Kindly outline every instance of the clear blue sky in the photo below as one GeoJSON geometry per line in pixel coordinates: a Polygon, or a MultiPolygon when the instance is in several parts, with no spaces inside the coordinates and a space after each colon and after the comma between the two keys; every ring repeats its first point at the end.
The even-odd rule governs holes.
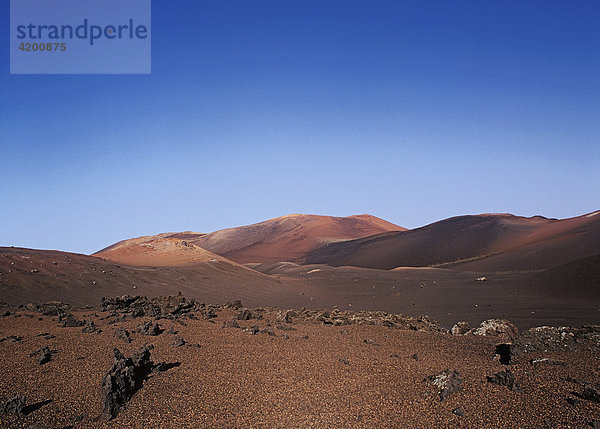
{"type": "Polygon", "coordinates": [[[596,1],[294,1],[154,0],[152,11],[152,75],[9,75],[9,1],[0,2],[1,35],[0,54],[0,244],[90,253],[127,237],[183,230],[206,232],[292,213],[343,215],[370,213],[411,229],[453,215],[497,212],[565,218],[600,209],[600,3],[596,1]]]}

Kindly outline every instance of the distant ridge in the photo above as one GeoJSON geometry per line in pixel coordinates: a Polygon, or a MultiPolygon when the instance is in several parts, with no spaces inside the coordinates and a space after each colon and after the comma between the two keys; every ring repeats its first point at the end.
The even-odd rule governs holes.
{"type": "Polygon", "coordinates": [[[573,218],[561,220],[549,219],[539,215],[530,218],[504,214],[491,214],[459,216],[440,221],[414,230],[399,232],[389,232],[319,248],[307,255],[303,263],[314,264],[344,265],[387,270],[402,266],[417,267],[426,266],[464,270],[507,271],[524,271],[545,269],[600,253],[600,216],[595,212],[573,218]]]}

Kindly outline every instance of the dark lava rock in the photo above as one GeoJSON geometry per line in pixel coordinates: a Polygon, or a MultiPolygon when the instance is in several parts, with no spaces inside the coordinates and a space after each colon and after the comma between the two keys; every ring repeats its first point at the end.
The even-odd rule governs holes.
{"type": "Polygon", "coordinates": [[[511,348],[511,362],[520,358],[524,355],[531,352],[546,351],[572,351],[577,349],[577,347],[588,347],[598,350],[600,342],[600,326],[588,325],[580,327],[553,327],[545,326],[532,328],[524,332],[517,338],[513,342],[511,348]]]}
{"type": "Polygon", "coordinates": [[[255,334],[259,333],[259,327],[255,325],[245,329],[245,331],[249,332],[252,335],[257,335],[255,334]]]}
{"type": "Polygon", "coordinates": [[[42,365],[50,361],[52,357],[52,355],[56,353],[56,351],[55,350],[51,350],[48,346],[45,346],[40,349],[30,354],[31,357],[37,356],[39,357],[38,361],[39,365],[42,365]]]}
{"type": "Polygon", "coordinates": [[[101,333],[101,330],[96,327],[95,323],[91,320],[87,322],[86,322],[85,326],[82,328],[82,332],[85,333],[101,333]]]}
{"type": "Polygon", "coordinates": [[[186,344],[186,343],[183,338],[179,337],[177,337],[173,343],[170,346],[175,348],[180,347],[186,344]]]}
{"type": "Polygon", "coordinates": [[[164,333],[166,334],[173,335],[177,334],[178,330],[177,332],[172,326],[164,333]]]}
{"type": "Polygon", "coordinates": [[[167,318],[177,318],[183,315],[189,315],[189,313],[198,308],[194,299],[188,300],[180,293],[176,295],[154,298],[150,300],[146,297],[142,296],[133,296],[125,295],[120,297],[108,298],[102,297],[101,302],[104,311],[117,311],[125,313],[129,313],[134,317],[142,317],[146,316],[150,317],[167,318]]]}
{"type": "Polygon", "coordinates": [[[462,379],[460,375],[459,371],[447,369],[439,373],[429,376],[423,381],[427,381],[434,385],[438,390],[440,401],[443,401],[452,394],[460,389],[460,385],[462,384],[462,379]]]}
{"type": "Polygon", "coordinates": [[[347,359],[343,358],[340,358],[339,361],[340,362],[346,365],[350,365],[350,363],[347,359]]]}
{"type": "Polygon", "coordinates": [[[593,402],[600,403],[600,392],[596,389],[592,387],[588,386],[583,391],[581,395],[580,395],[582,399],[588,400],[593,402]]]}
{"type": "Polygon", "coordinates": [[[26,404],[26,395],[18,395],[6,401],[0,401],[0,414],[9,414],[16,415],[25,414],[26,404]]]}
{"type": "Polygon", "coordinates": [[[22,337],[14,335],[11,335],[6,337],[0,338],[0,342],[8,341],[13,342],[18,342],[22,341],[22,337]]]}
{"type": "Polygon", "coordinates": [[[277,316],[277,320],[282,322],[291,323],[293,322],[292,317],[295,313],[291,310],[284,310],[279,312],[277,316]]]}
{"type": "MultiPolygon", "coordinates": [[[[208,308],[203,311],[202,310],[203,318],[206,320],[214,318],[218,317],[217,316],[215,309],[211,308],[208,308]]],[[[191,315],[190,318],[193,318],[191,315]]]]}
{"type": "Polygon", "coordinates": [[[73,314],[69,313],[59,314],[59,321],[63,323],[60,325],[63,327],[81,327],[85,325],[86,324],[82,321],[78,320],[73,314]]]}
{"type": "Polygon", "coordinates": [[[152,322],[147,322],[137,327],[137,331],[143,335],[152,336],[156,336],[162,333],[162,331],[159,324],[157,323],[153,324],[152,322]]]}
{"type": "Polygon", "coordinates": [[[240,320],[249,320],[253,318],[255,318],[254,317],[252,313],[249,309],[243,309],[236,315],[235,319],[240,320]]]}
{"type": "Polygon", "coordinates": [[[291,326],[285,325],[277,325],[276,328],[277,329],[284,331],[290,331],[295,330],[297,329],[291,326]]]}
{"type": "Polygon", "coordinates": [[[575,406],[579,404],[580,400],[578,398],[572,397],[567,397],[566,400],[570,405],[575,406]]]}
{"type": "Polygon", "coordinates": [[[277,336],[271,327],[269,327],[260,331],[260,333],[265,333],[270,336],[277,336]]]}
{"type": "Polygon", "coordinates": [[[43,337],[45,339],[50,339],[55,338],[55,336],[49,333],[40,333],[35,336],[37,337],[43,337]]]}
{"type": "Polygon", "coordinates": [[[376,346],[380,346],[380,344],[379,344],[375,341],[371,339],[364,339],[363,343],[368,344],[376,346]]]}
{"type": "Polygon", "coordinates": [[[130,333],[126,330],[122,328],[119,328],[114,331],[114,337],[118,338],[125,342],[126,343],[131,343],[131,338],[130,333]]]}
{"type": "Polygon", "coordinates": [[[238,310],[242,308],[243,308],[243,306],[241,300],[234,300],[236,301],[228,302],[225,306],[225,308],[230,308],[238,310]]]}
{"type": "Polygon", "coordinates": [[[154,369],[154,365],[150,358],[150,351],[153,345],[144,345],[130,358],[126,358],[118,349],[114,348],[114,363],[102,380],[102,393],[104,400],[104,405],[102,417],[107,420],[114,418],[136,391],[142,387],[143,383],[154,369]]]}
{"type": "Polygon", "coordinates": [[[419,361],[419,357],[417,353],[415,353],[410,357],[416,361],[419,361]]]}
{"type": "Polygon", "coordinates": [[[487,376],[487,381],[490,383],[505,386],[511,390],[517,392],[521,392],[520,387],[514,376],[510,370],[504,370],[506,371],[501,371],[497,373],[493,376],[487,376]]]}
{"type": "Polygon", "coordinates": [[[226,321],[223,323],[223,327],[226,328],[239,328],[241,327],[239,324],[236,320],[232,320],[230,321],[226,321]]]}
{"type": "Polygon", "coordinates": [[[465,415],[464,409],[461,407],[457,407],[452,410],[452,413],[458,416],[462,416],[461,417],[465,415]]]}

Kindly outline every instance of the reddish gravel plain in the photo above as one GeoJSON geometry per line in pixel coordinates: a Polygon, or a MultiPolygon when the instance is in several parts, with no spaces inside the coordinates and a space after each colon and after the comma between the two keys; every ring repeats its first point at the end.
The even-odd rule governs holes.
{"type": "Polygon", "coordinates": [[[532,354],[516,365],[502,365],[494,355],[499,338],[468,336],[394,329],[376,325],[329,326],[315,321],[300,320],[289,323],[277,323],[275,313],[265,311],[262,320],[238,320],[242,328],[257,325],[262,329],[270,325],[276,337],[263,332],[254,336],[240,328],[226,328],[222,325],[236,313],[230,309],[218,310],[216,319],[185,320],[185,326],[174,320],[157,320],[163,329],[173,328],[177,334],[162,333],[153,337],[134,333],[129,344],[113,336],[118,326],[132,331],[144,321],[155,321],[147,316],[109,325],[104,317],[109,313],[94,310],[74,311],[75,318],[95,322],[101,333],[83,333],[81,327],[59,327],[58,319],[22,309],[0,319],[0,338],[19,335],[21,341],[3,340],[0,344],[0,400],[26,393],[30,408],[25,416],[0,415],[0,427],[77,428],[407,428],[461,427],[468,428],[586,428],[600,418],[600,404],[575,397],[583,388],[566,377],[594,384],[600,382],[600,363],[596,349],[577,348],[562,352],[532,354]],[[102,410],[101,379],[113,363],[113,348],[117,347],[128,357],[145,343],[153,344],[152,361],[181,364],[152,375],[115,419],[107,422],[100,417],[102,410]],[[459,371],[463,381],[460,390],[441,402],[435,387],[424,379],[446,369],[459,371]],[[511,369],[521,387],[521,393],[487,382],[486,377],[506,369],[511,369]],[[29,354],[45,346],[57,351],[50,361],[42,365],[29,354]],[[542,356],[560,361],[560,365],[534,366],[528,361],[542,356]],[[182,337],[187,344],[180,347],[171,347],[176,337],[182,337]],[[56,337],[47,339],[39,333],[48,333],[56,337]],[[452,413],[462,407],[463,416],[452,413]],[[574,406],[566,398],[575,398],[574,406]]]}

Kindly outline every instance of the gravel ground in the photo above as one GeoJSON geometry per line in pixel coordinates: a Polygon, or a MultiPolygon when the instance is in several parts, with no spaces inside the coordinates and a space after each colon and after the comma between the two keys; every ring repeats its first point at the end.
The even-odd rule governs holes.
{"type": "Polygon", "coordinates": [[[233,310],[225,309],[217,312],[218,318],[209,320],[185,320],[186,327],[173,320],[158,320],[165,332],[155,337],[134,333],[130,344],[112,336],[118,326],[130,331],[151,318],[138,318],[110,325],[102,317],[108,314],[91,310],[73,312],[78,319],[93,320],[102,333],[83,333],[81,327],[62,328],[57,318],[24,311],[0,319],[0,338],[14,335],[22,337],[21,341],[3,340],[0,344],[0,398],[5,400],[19,394],[27,394],[28,412],[25,416],[0,415],[0,427],[197,428],[430,428],[434,427],[497,428],[590,427],[591,421],[600,420],[600,404],[582,399],[572,405],[566,400],[584,388],[567,380],[567,376],[595,384],[600,382],[600,361],[594,351],[584,349],[531,355],[531,359],[547,356],[564,364],[534,367],[527,360],[515,365],[503,365],[493,356],[498,339],[400,330],[368,325],[330,326],[308,321],[283,324],[293,330],[280,330],[273,314],[266,313],[264,319],[238,321],[242,328],[257,325],[263,330],[271,323],[275,337],[262,332],[254,336],[240,328],[224,328],[222,322],[232,320],[233,310]],[[101,420],[102,404],[101,379],[113,363],[113,347],[129,356],[145,343],[153,344],[152,361],[181,364],[152,375],[113,421],[101,420]],[[425,379],[446,369],[458,370],[463,380],[461,389],[442,402],[434,386],[425,379]],[[521,393],[487,382],[486,377],[506,369],[511,369],[521,387],[521,393]],[[29,354],[45,346],[57,351],[43,366],[29,354]],[[184,338],[186,345],[171,347],[177,337],[184,338]],[[459,416],[451,411],[461,407],[465,415],[459,416]],[[55,338],[46,339],[39,333],[51,333],[55,338]],[[171,327],[178,332],[174,335],[165,333],[171,327]]]}

